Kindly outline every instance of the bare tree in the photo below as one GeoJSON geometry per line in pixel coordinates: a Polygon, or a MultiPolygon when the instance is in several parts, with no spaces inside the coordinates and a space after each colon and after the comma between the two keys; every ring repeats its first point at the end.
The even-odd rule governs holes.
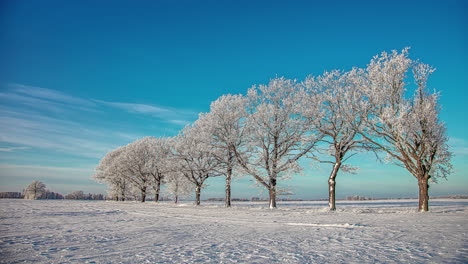
{"type": "Polygon", "coordinates": [[[45,184],[40,181],[34,180],[32,183],[27,186],[24,192],[24,198],[26,199],[35,200],[41,197],[44,192],[45,194],[46,188],[45,184]]]}
{"type": "Polygon", "coordinates": [[[311,123],[309,118],[304,118],[301,114],[304,101],[304,93],[295,81],[282,77],[272,79],[268,85],[262,85],[249,89],[247,97],[248,103],[248,115],[245,122],[246,130],[245,136],[247,144],[241,149],[246,154],[242,155],[236,149],[236,157],[244,172],[254,177],[257,182],[269,191],[269,208],[276,208],[277,184],[279,180],[290,177],[291,173],[298,172],[300,168],[297,161],[314,147],[317,142],[316,134],[311,132],[311,123]]]}
{"type": "Polygon", "coordinates": [[[408,50],[404,49],[401,53],[394,51],[390,54],[384,52],[379,56],[374,57],[367,69],[368,73],[369,83],[366,89],[372,112],[368,119],[362,134],[368,141],[375,145],[378,149],[387,153],[387,158],[410,172],[418,180],[419,194],[419,211],[424,212],[429,210],[429,180],[434,181],[438,178],[446,178],[453,170],[450,162],[452,154],[448,149],[445,125],[439,119],[438,93],[429,93],[426,86],[428,77],[435,70],[425,64],[415,62],[408,58],[408,50]],[[407,73],[412,67],[413,75],[417,85],[416,91],[413,97],[407,99],[404,95],[406,88],[405,80],[407,73]]]}

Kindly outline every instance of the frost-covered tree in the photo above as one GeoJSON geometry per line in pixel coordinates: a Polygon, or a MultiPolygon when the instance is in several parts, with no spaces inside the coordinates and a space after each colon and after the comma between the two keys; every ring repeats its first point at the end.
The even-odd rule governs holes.
{"type": "Polygon", "coordinates": [[[87,198],[87,197],[84,193],[84,192],[80,190],[81,191],[75,191],[69,194],[65,195],[65,199],[74,200],[83,200],[87,198]]]}
{"type": "Polygon", "coordinates": [[[45,184],[40,181],[35,180],[30,184],[28,185],[24,191],[24,199],[36,200],[37,199],[41,197],[44,192],[45,194],[46,188],[45,184]]]}
{"type": "Polygon", "coordinates": [[[327,72],[320,76],[316,77],[308,77],[303,83],[309,98],[307,106],[303,111],[307,116],[311,116],[315,127],[323,136],[322,141],[326,147],[325,159],[323,155],[313,157],[323,163],[332,164],[332,169],[328,178],[329,194],[329,210],[336,210],[335,195],[336,191],[336,178],[339,171],[351,172],[356,169],[344,163],[355,153],[355,151],[366,147],[366,141],[359,136],[358,131],[361,129],[366,112],[366,103],[363,99],[362,93],[359,87],[364,84],[363,71],[356,68],[348,72],[336,71],[327,72]],[[320,109],[316,109],[316,105],[320,105],[320,109]],[[309,114],[310,110],[315,112],[309,114]],[[316,112],[320,112],[319,116],[316,112]]]}
{"type": "Polygon", "coordinates": [[[95,169],[95,173],[93,177],[97,182],[105,183],[109,185],[109,195],[118,201],[125,201],[129,191],[129,183],[126,176],[127,170],[120,162],[123,156],[125,151],[125,147],[121,147],[109,152],[101,159],[99,164],[95,169]]]}
{"type": "Polygon", "coordinates": [[[148,137],[146,143],[148,145],[150,156],[152,157],[148,162],[146,167],[151,179],[151,185],[153,188],[155,195],[155,201],[158,202],[160,197],[161,186],[164,182],[167,172],[171,169],[168,166],[169,161],[171,158],[171,152],[169,142],[172,139],[166,138],[160,138],[148,137]]]}
{"type": "Polygon", "coordinates": [[[161,185],[164,179],[166,162],[170,153],[166,138],[145,137],[129,144],[121,149],[121,154],[116,157],[113,165],[111,178],[121,178],[130,185],[128,190],[136,191],[140,194],[134,194],[134,197],[138,197],[141,202],[145,202],[148,191],[148,188],[153,187],[155,194],[155,201],[159,200],[160,191],[161,185]]]}
{"type": "Polygon", "coordinates": [[[132,184],[135,187],[140,191],[140,201],[145,203],[148,189],[151,185],[153,180],[156,187],[157,193],[156,195],[159,196],[159,188],[163,175],[162,169],[158,164],[162,164],[158,156],[159,155],[157,147],[160,143],[155,137],[146,137],[128,144],[124,153],[124,159],[120,161],[128,170],[126,174],[127,178],[132,184]]]}
{"type": "Polygon", "coordinates": [[[110,186],[109,193],[110,197],[114,197],[114,200],[119,201],[125,201],[127,196],[128,196],[129,190],[129,184],[127,180],[123,177],[117,177],[119,176],[109,179],[110,186]]]}
{"type": "Polygon", "coordinates": [[[178,203],[179,199],[183,197],[187,196],[191,194],[194,188],[194,187],[193,183],[186,178],[182,172],[169,172],[166,176],[166,191],[173,197],[174,201],[174,203],[178,203]]]}
{"type": "Polygon", "coordinates": [[[202,132],[208,134],[204,137],[208,140],[207,144],[212,148],[212,152],[219,163],[219,173],[225,176],[225,207],[231,207],[231,183],[234,171],[237,165],[235,154],[236,149],[240,154],[244,141],[244,127],[241,123],[246,116],[246,98],[241,95],[223,95],[215,101],[211,103],[210,112],[199,116],[201,117],[196,121],[196,125],[202,132]]]}
{"type": "Polygon", "coordinates": [[[207,142],[207,138],[202,138],[207,135],[199,127],[192,125],[184,128],[182,132],[174,139],[173,151],[173,155],[175,159],[173,163],[174,168],[172,170],[183,174],[195,187],[195,205],[200,205],[201,194],[201,190],[204,186],[204,182],[210,177],[217,176],[217,167],[219,166],[219,162],[213,154],[213,150],[207,142]]]}
{"type": "Polygon", "coordinates": [[[149,188],[153,187],[155,194],[155,200],[159,201],[160,187],[164,178],[166,167],[166,161],[169,157],[170,151],[166,138],[145,137],[108,153],[100,162],[96,169],[94,177],[98,182],[106,183],[110,185],[110,193],[118,200],[124,200],[126,196],[130,194],[134,197],[138,197],[140,201],[144,202],[149,188]]]}
{"type": "Polygon", "coordinates": [[[258,183],[267,189],[269,193],[269,208],[276,208],[277,185],[278,181],[287,178],[293,173],[299,171],[298,159],[302,157],[316,145],[318,139],[316,134],[312,132],[310,118],[305,118],[300,114],[304,106],[304,93],[295,80],[290,80],[282,77],[273,79],[266,85],[254,86],[248,90],[247,101],[248,114],[245,124],[245,135],[246,145],[241,149],[246,155],[242,155],[236,150],[236,157],[239,164],[246,174],[252,175],[258,183]]]}
{"type": "Polygon", "coordinates": [[[415,62],[408,58],[408,50],[404,49],[401,53],[394,51],[390,53],[383,52],[380,56],[375,56],[367,68],[369,81],[369,85],[365,87],[372,111],[367,121],[362,135],[379,149],[387,154],[387,158],[410,172],[418,180],[419,194],[419,211],[429,211],[429,180],[434,181],[438,178],[446,178],[450,173],[452,169],[450,161],[452,155],[448,148],[445,125],[438,119],[440,108],[437,93],[430,93],[427,88],[427,79],[434,69],[425,64],[415,62]],[[407,73],[412,69],[417,88],[414,94],[410,99],[405,97],[407,73]]]}

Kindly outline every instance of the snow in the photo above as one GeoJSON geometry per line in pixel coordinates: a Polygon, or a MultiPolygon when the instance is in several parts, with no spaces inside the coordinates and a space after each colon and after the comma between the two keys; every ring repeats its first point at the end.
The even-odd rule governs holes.
{"type": "Polygon", "coordinates": [[[431,200],[431,211],[427,213],[417,213],[417,201],[411,200],[346,202],[338,200],[336,212],[328,212],[326,202],[278,202],[278,209],[270,210],[266,202],[233,202],[234,208],[223,208],[221,203],[206,203],[198,207],[193,206],[188,202],[178,205],[170,203],[106,202],[101,201],[13,200],[2,199],[0,203],[0,263],[198,263],[468,263],[468,200],[431,200]]]}

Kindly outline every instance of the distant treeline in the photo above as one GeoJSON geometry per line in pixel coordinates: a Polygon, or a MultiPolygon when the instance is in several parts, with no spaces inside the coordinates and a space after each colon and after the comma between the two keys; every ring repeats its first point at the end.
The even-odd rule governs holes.
{"type": "MultiPolygon", "coordinates": [[[[260,201],[265,202],[263,201],[268,201],[268,198],[252,197],[250,199],[248,198],[232,198],[231,201],[260,201]]],[[[303,201],[303,199],[295,198],[278,198],[277,201],[303,201]]],[[[225,201],[225,198],[209,198],[204,201],[225,201]]]]}
{"type": "MultiPolygon", "coordinates": [[[[25,196],[24,192],[0,192],[0,200],[1,198],[18,199],[23,199],[25,196]]],[[[49,191],[47,191],[45,192],[40,194],[37,199],[64,199],[64,197],[62,194],[49,191]]]]}
{"type": "Polygon", "coordinates": [[[345,201],[346,200],[358,201],[369,200],[376,200],[373,198],[361,196],[355,195],[357,196],[350,196],[346,197],[345,201]]]}
{"type": "Polygon", "coordinates": [[[105,200],[106,198],[107,197],[102,194],[94,194],[90,193],[86,194],[82,191],[76,191],[69,194],[65,195],[65,199],[74,200],[105,200]]]}
{"type": "MultiPolygon", "coordinates": [[[[48,191],[46,191],[42,193],[35,199],[57,199],[80,200],[106,200],[106,196],[102,194],[96,194],[90,193],[86,194],[82,191],[75,191],[69,194],[65,195],[63,195],[59,193],[48,191]]],[[[23,199],[25,196],[24,192],[0,192],[0,199],[23,199]]]]}
{"type": "Polygon", "coordinates": [[[468,195],[449,195],[445,196],[437,196],[431,197],[432,199],[437,198],[441,199],[442,198],[457,199],[468,199],[468,195]]]}
{"type": "Polygon", "coordinates": [[[10,198],[17,199],[21,199],[25,196],[20,192],[0,192],[0,198],[10,198]]]}

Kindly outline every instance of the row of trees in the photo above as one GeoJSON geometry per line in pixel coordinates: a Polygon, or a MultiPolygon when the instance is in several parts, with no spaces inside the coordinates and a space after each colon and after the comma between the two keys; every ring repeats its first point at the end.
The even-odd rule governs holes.
{"type": "Polygon", "coordinates": [[[107,198],[102,194],[97,194],[87,193],[87,194],[82,191],[75,191],[71,193],[66,195],[65,195],[64,199],[73,200],[104,200],[107,198]]]}
{"type": "Polygon", "coordinates": [[[0,192],[0,199],[20,199],[24,197],[24,195],[20,192],[0,192]]]}
{"type": "Polygon", "coordinates": [[[200,204],[200,194],[208,177],[224,176],[226,180],[226,206],[230,207],[231,195],[231,180],[234,175],[251,175],[257,184],[268,191],[270,208],[276,208],[276,196],[285,190],[277,187],[279,182],[301,171],[298,160],[307,157],[332,165],[328,178],[330,210],[335,210],[335,189],[337,176],[340,171],[352,172],[355,168],[346,163],[348,159],[359,152],[373,151],[383,158],[403,167],[417,179],[419,190],[419,211],[428,211],[428,196],[429,181],[447,177],[452,169],[450,162],[452,154],[448,149],[445,125],[439,119],[439,93],[431,92],[425,85],[434,68],[408,57],[408,48],[400,52],[383,53],[374,57],[365,69],[355,68],[349,71],[334,70],[319,76],[310,76],[301,82],[280,77],[272,79],[268,85],[252,86],[245,95],[224,95],[211,104],[210,112],[201,114],[196,122],[184,128],[175,138],[144,138],[110,152],[101,161],[96,170],[95,179],[108,184],[115,199],[124,200],[128,192],[138,191],[143,203],[149,188],[153,188],[157,202],[162,182],[167,184],[168,190],[176,198],[195,190],[196,204],[200,204]],[[411,78],[415,83],[415,88],[410,89],[411,78]],[[411,96],[406,95],[414,90],[411,96]]]}
{"type": "Polygon", "coordinates": [[[71,193],[64,196],[62,194],[53,192],[47,189],[45,184],[40,181],[35,180],[24,189],[22,194],[20,193],[3,193],[8,195],[8,197],[0,197],[1,198],[22,198],[31,200],[42,199],[64,199],[85,200],[104,200],[107,198],[101,194],[86,194],[82,191],[75,191],[71,193]]]}

